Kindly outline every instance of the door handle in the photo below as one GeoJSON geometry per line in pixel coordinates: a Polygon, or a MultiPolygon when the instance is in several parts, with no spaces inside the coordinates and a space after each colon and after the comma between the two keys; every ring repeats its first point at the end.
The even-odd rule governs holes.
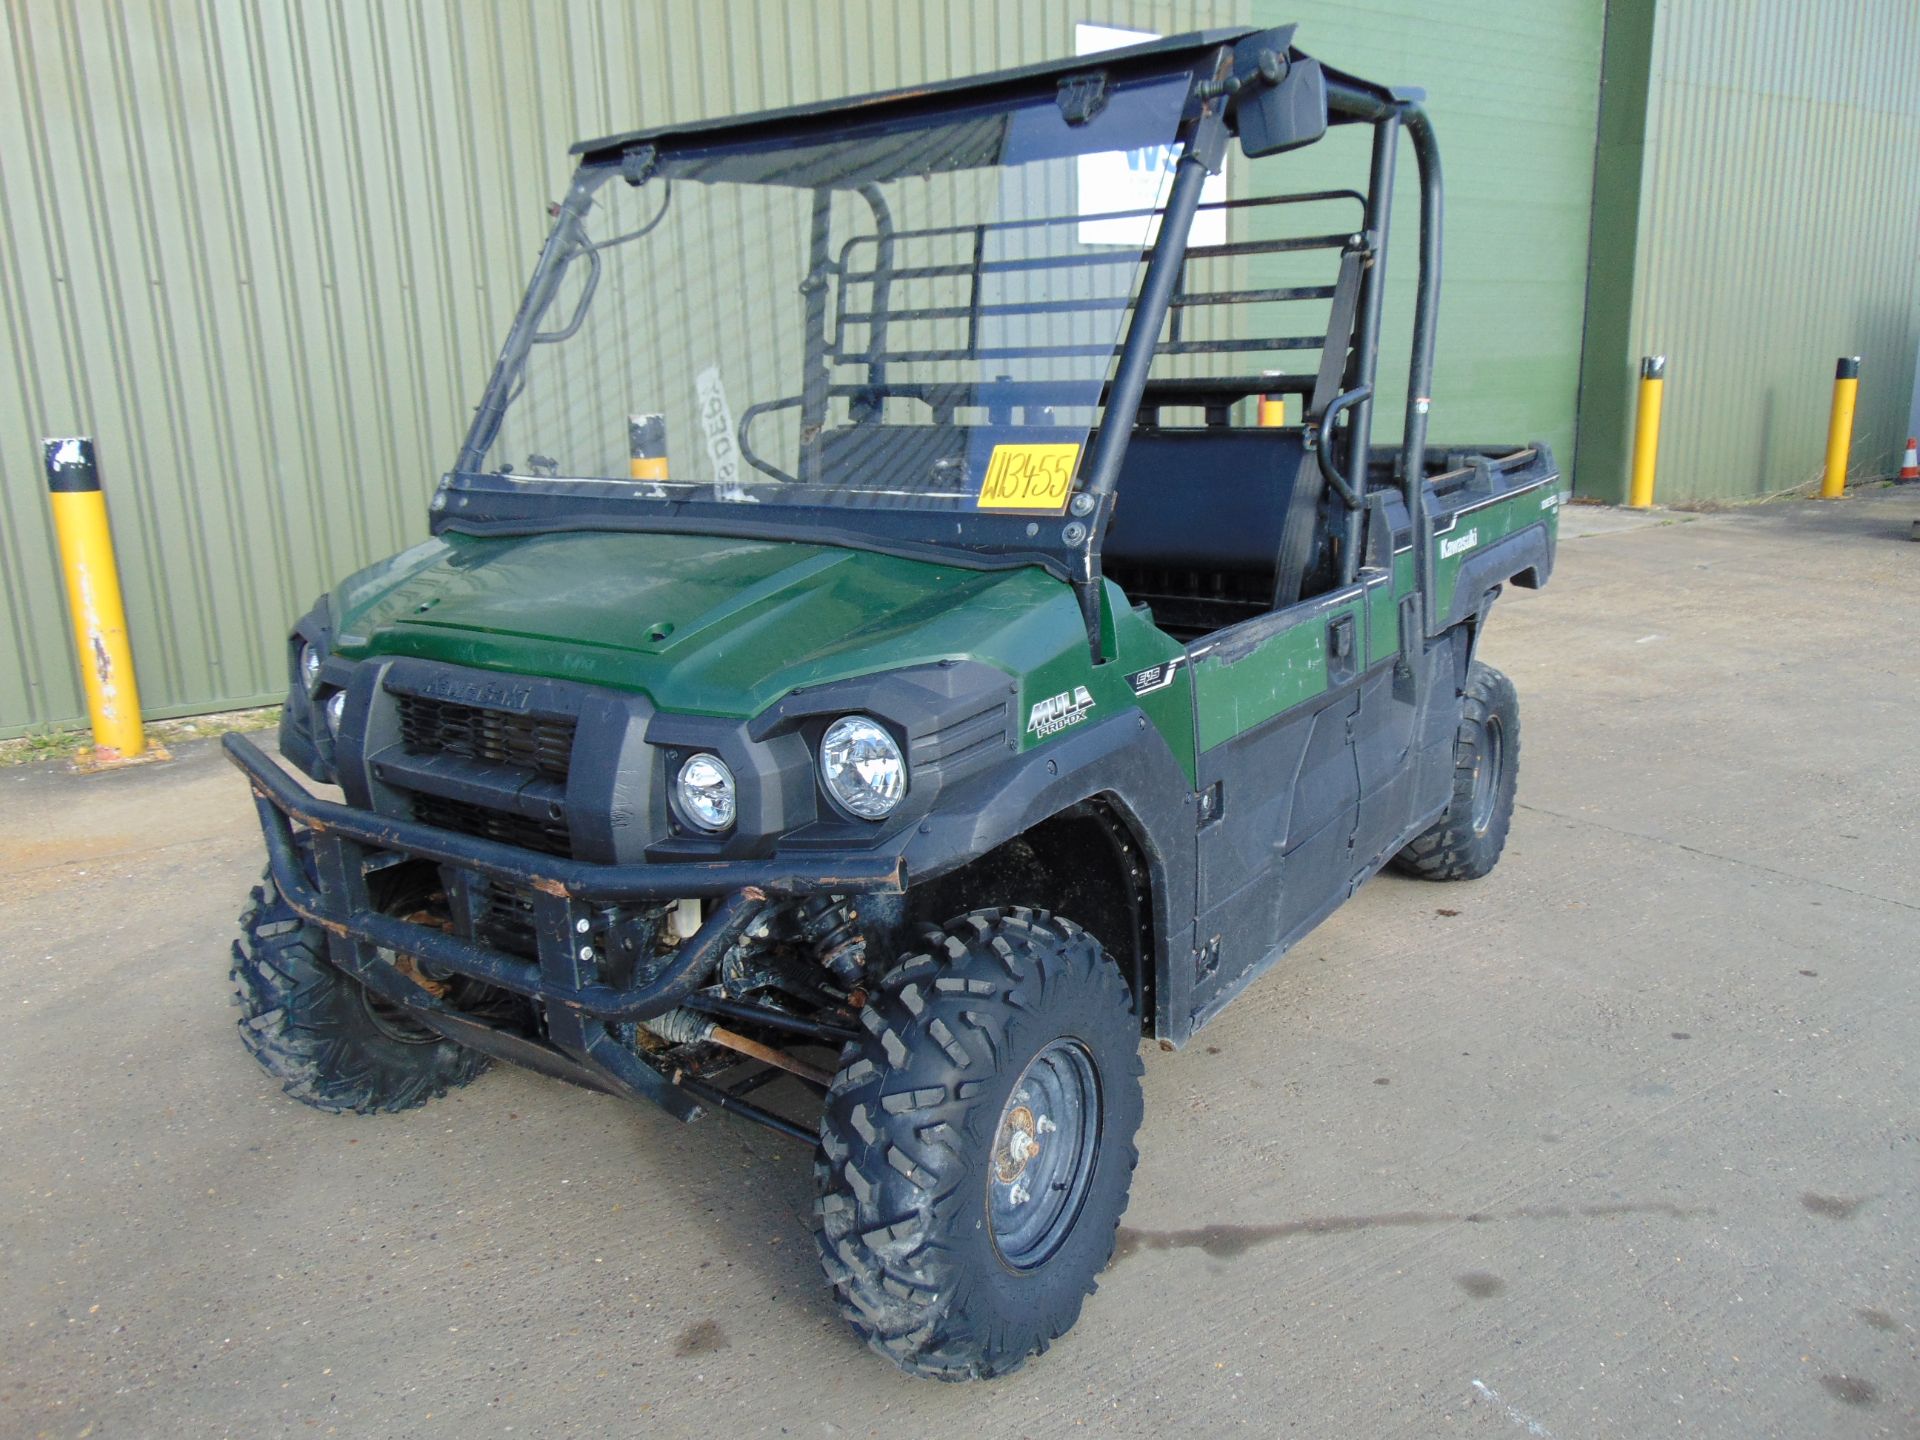
{"type": "Polygon", "coordinates": [[[1329,685],[1337,685],[1351,679],[1357,668],[1355,616],[1351,612],[1329,619],[1327,634],[1327,662],[1329,685]]]}

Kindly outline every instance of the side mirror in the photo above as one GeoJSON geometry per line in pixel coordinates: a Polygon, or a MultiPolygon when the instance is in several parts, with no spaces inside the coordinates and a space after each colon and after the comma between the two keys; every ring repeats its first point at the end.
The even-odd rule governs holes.
{"type": "Polygon", "coordinates": [[[1291,59],[1284,51],[1263,50],[1255,73],[1242,83],[1230,103],[1229,117],[1237,130],[1244,153],[1251,158],[1261,158],[1312,143],[1324,137],[1328,126],[1326,83],[1321,64],[1310,58],[1291,59]]]}

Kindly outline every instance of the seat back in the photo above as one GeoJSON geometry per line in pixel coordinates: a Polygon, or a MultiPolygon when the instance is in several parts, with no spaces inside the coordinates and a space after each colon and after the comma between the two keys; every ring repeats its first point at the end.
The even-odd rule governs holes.
{"type": "Polygon", "coordinates": [[[1145,604],[1160,627],[1180,639],[1192,639],[1270,611],[1283,588],[1280,557],[1315,501],[1302,475],[1309,460],[1300,430],[1211,428],[1188,430],[1140,430],[1132,436],[1116,485],[1116,505],[1102,549],[1102,569],[1138,604],[1145,604]]]}
{"type": "Polygon", "coordinates": [[[1271,589],[1288,508],[1306,454],[1301,431],[1289,429],[1213,428],[1188,430],[1141,430],[1131,438],[1116,484],[1116,504],[1103,547],[1103,564],[1109,568],[1134,566],[1228,572],[1263,577],[1271,589]]]}
{"type": "MultiPolygon", "coordinates": [[[[1298,595],[1300,576],[1283,585],[1282,554],[1297,551],[1297,569],[1309,564],[1318,497],[1301,429],[1208,427],[1187,429],[1140,428],[1131,436],[1116,484],[1116,504],[1102,547],[1103,570],[1179,630],[1208,630],[1273,608],[1277,598],[1298,595]]],[[[826,430],[819,438],[822,483],[847,490],[843,503],[938,509],[969,508],[967,462],[1002,440],[1029,443],[1080,438],[1072,431],[1050,427],[867,424],[826,430]],[[882,465],[888,474],[887,495],[866,499],[859,488],[882,465]]],[[[1099,437],[1097,428],[1085,440],[1089,452],[1099,437]]]]}

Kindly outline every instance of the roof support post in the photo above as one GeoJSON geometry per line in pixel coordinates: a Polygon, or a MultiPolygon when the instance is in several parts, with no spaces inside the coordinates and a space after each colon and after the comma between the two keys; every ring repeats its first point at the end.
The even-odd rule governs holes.
{"type": "Polygon", "coordinates": [[[1097,439],[1087,461],[1087,479],[1078,498],[1086,512],[1085,521],[1070,521],[1068,528],[1080,530],[1080,570],[1075,585],[1095,665],[1103,662],[1099,555],[1119,469],[1137,417],[1160,331],[1184,266],[1190,229],[1206,179],[1222,164],[1228,134],[1223,116],[1224,100],[1208,99],[1177,164],[1159,230],[1108,393],[1097,439]]]}
{"type": "Polygon", "coordinates": [[[1424,477],[1425,443],[1431,398],[1441,267],[1443,204],[1443,188],[1439,151],[1430,120],[1421,105],[1409,103],[1402,110],[1406,130],[1412,143],[1421,185],[1419,266],[1402,457],[1403,480],[1408,485],[1410,510],[1414,506],[1418,488],[1424,477]]]}
{"type": "MultiPolygon", "coordinates": [[[[1342,389],[1374,386],[1383,300],[1400,119],[1397,113],[1374,121],[1369,188],[1365,221],[1371,253],[1363,276],[1352,368],[1342,389]]],[[[1374,403],[1371,394],[1352,406],[1347,429],[1348,482],[1361,503],[1348,510],[1340,562],[1342,582],[1352,582],[1358,568],[1368,471],[1374,403]]]]}
{"type": "Polygon", "coordinates": [[[824,187],[814,190],[811,223],[808,273],[801,287],[804,297],[804,331],[801,417],[799,438],[800,476],[806,484],[820,484],[819,441],[827,423],[829,400],[829,360],[827,352],[828,293],[833,264],[830,247],[832,189],[824,187]]]}
{"type": "MultiPolygon", "coordinates": [[[[1400,109],[1414,152],[1421,188],[1418,274],[1405,425],[1400,463],[1407,502],[1416,537],[1415,558],[1421,594],[1432,604],[1431,559],[1424,500],[1426,438],[1430,408],[1442,256],[1443,188],[1439,151],[1430,120],[1421,105],[1407,101],[1400,109]]],[[[1436,617],[1427,615],[1427,629],[1429,634],[1436,617]]]]}

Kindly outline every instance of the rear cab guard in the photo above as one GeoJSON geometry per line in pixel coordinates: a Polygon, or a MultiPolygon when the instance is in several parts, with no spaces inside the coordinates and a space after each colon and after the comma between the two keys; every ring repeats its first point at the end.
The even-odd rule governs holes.
{"type": "Polygon", "coordinates": [[[244,735],[228,735],[222,747],[251,783],[275,883],[293,910],[327,932],[333,961],[382,998],[407,1009],[423,1023],[473,1048],[596,1089],[652,1100],[682,1120],[696,1118],[701,1103],[739,1112],[811,1144],[812,1133],[696,1079],[652,1066],[611,1032],[610,1024],[657,1018],[685,1000],[763,913],[771,899],[813,894],[900,893],[905,889],[903,860],[888,854],[833,855],[803,862],[738,860],[652,864],[598,864],[567,859],[366,811],[314,795],[244,735]],[[368,893],[365,860],[377,851],[464,868],[524,889],[533,899],[538,961],[522,958],[377,910],[368,893]],[[593,950],[577,940],[591,929],[595,904],[698,897],[720,900],[701,926],[649,979],[621,988],[597,982],[593,950]],[[451,1007],[410,976],[385,952],[417,958],[545,1005],[551,1044],[499,1029],[451,1007]],[[316,876],[309,876],[295,845],[296,822],[311,839],[316,876]]]}

